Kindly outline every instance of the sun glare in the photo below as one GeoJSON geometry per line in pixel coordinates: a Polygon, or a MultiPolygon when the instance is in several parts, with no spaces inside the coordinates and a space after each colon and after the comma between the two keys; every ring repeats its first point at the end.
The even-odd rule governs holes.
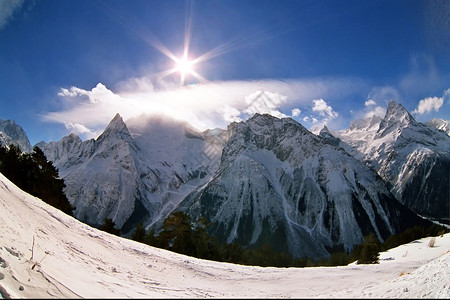
{"type": "Polygon", "coordinates": [[[185,76],[187,74],[192,74],[194,70],[193,69],[193,62],[189,60],[185,57],[181,58],[183,59],[177,59],[176,64],[176,70],[185,76]]]}

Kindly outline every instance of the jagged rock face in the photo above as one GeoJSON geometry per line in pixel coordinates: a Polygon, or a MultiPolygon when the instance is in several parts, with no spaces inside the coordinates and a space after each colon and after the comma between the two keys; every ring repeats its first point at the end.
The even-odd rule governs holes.
{"type": "Polygon", "coordinates": [[[12,144],[17,146],[24,152],[32,152],[32,147],[27,136],[25,132],[21,126],[16,124],[13,120],[0,120],[0,145],[8,147],[12,144]]]}
{"type": "Polygon", "coordinates": [[[450,137],[443,132],[436,130],[416,121],[401,105],[392,100],[388,106],[385,117],[380,121],[378,126],[362,127],[357,129],[353,128],[340,132],[338,136],[345,142],[354,148],[352,153],[357,157],[362,157],[388,184],[392,193],[403,203],[419,214],[429,217],[449,220],[450,183],[447,178],[450,173],[450,137]]]}
{"type": "Polygon", "coordinates": [[[201,133],[180,124],[175,124],[155,118],[149,120],[145,118],[130,120],[130,128],[125,124],[120,115],[116,115],[102,134],[96,140],[92,139],[83,142],[73,133],[57,142],[46,144],[40,142],[40,147],[59,170],[60,176],[65,179],[66,187],[65,191],[69,200],[76,208],[74,214],[79,220],[95,226],[101,225],[105,217],[113,219],[117,228],[121,228],[123,233],[128,234],[140,220],[149,225],[164,219],[188,193],[208,180],[217,167],[225,136],[221,130],[211,130],[201,133]]]}
{"type": "Polygon", "coordinates": [[[194,216],[204,216],[213,223],[211,232],[224,242],[234,242],[250,247],[268,243],[277,251],[286,251],[295,256],[328,257],[330,248],[340,246],[349,249],[362,241],[364,236],[371,232],[375,232],[381,240],[403,228],[405,221],[409,219],[408,223],[420,222],[416,216],[399,204],[376,173],[341,149],[326,140],[311,133],[298,123],[291,119],[280,119],[267,115],[257,115],[243,123],[234,123],[229,126],[230,137],[223,151],[220,167],[210,182],[205,186],[189,195],[178,209],[187,211],[194,216]]]}

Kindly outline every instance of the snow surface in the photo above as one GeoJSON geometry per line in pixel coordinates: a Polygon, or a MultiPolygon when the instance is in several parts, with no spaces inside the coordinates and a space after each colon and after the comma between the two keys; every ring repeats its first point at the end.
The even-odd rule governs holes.
{"type": "Polygon", "coordinates": [[[0,173],[0,296],[16,298],[74,298],[78,297],[95,298],[183,298],[213,297],[226,298],[332,298],[450,298],[450,233],[436,238],[434,247],[428,247],[431,238],[421,239],[380,254],[380,265],[358,265],[354,263],[341,267],[288,268],[269,268],[246,266],[202,260],[155,248],[103,232],[84,224],[22,191],[0,173]]]}

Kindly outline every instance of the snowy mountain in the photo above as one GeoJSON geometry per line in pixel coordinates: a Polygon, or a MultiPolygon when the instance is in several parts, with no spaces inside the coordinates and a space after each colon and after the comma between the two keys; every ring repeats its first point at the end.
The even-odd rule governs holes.
{"type": "Polygon", "coordinates": [[[441,130],[445,132],[450,136],[450,121],[448,120],[434,118],[428,122],[424,123],[426,125],[430,127],[435,128],[441,130]]]}
{"type": "Polygon", "coordinates": [[[21,126],[17,124],[12,120],[4,120],[0,119],[0,145],[8,147],[12,144],[18,146],[22,151],[27,152],[31,152],[32,147],[28,138],[25,132],[21,126]]]}
{"type": "Polygon", "coordinates": [[[38,145],[58,169],[67,186],[65,192],[72,205],[76,207],[74,214],[78,219],[91,225],[100,226],[105,218],[111,218],[124,235],[129,235],[140,220],[148,228],[160,229],[165,218],[174,210],[184,210],[195,218],[202,216],[213,223],[211,234],[228,243],[234,242],[251,247],[269,243],[275,250],[287,252],[294,256],[328,257],[331,249],[342,248],[349,250],[372,231],[381,239],[424,221],[405,208],[395,199],[379,176],[372,170],[337,146],[340,140],[332,140],[331,133],[324,138],[315,135],[291,118],[280,119],[267,115],[257,115],[245,122],[231,124],[227,130],[216,129],[198,132],[188,124],[153,115],[127,120],[127,125],[118,113],[97,140],[81,141],[74,133],[56,142],[42,143],[38,145]]]}
{"type": "Polygon", "coordinates": [[[269,243],[276,251],[285,251],[296,257],[328,257],[330,249],[340,247],[350,250],[353,246],[362,242],[364,236],[373,231],[381,241],[391,234],[398,232],[416,224],[420,224],[423,220],[401,205],[389,191],[379,176],[371,169],[328,140],[315,135],[291,118],[278,119],[274,116],[257,114],[245,122],[231,124],[228,128],[229,138],[223,150],[220,166],[211,181],[188,196],[180,205],[179,210],[184,210],[197,217],[204,216],[213,224],[212,233],[222,241],[251,247],[269,243]]]}
{"type": "Polygon", "coordinates": [[[98,138],[84,141],[73,133],[57,142],[37,144],[58,169],[67,186],[65,192],[72,205],[76,207],[74,214],[79,220],[95,226],[101,225],[105,218],[111,218],[125,236],[129,236],[138,222],[143,221],[145,226],[158,230],[167,216],[174,210],[183,210],[195,217],[205,216],[213,225],[210,231],[222,241],[251,247],[269,243],[275,250],[286,251],[295,256],[327,257],[332,249],[350,249],[361,242],[367,233],[374,232],[381,241],[391,234],[424,221],[403,207],[395,198],[418,213],[439,218],[448,218],[448,190],[447,178],[448,170],[449,137],[416,121],[401,105],[391,101],[384,119],[375,116],[370,119],[354,121],[348,130],[340,132],[338,139],[325,127],[317,137],[291,118],[280,119],[267,115],[256,115],[245,122],[230,124],[227,130],[216,129],[199,132],[188,124],[154,115],[127,120],[126,124],[118,113],[98,138]]]}
{"type": "Polygon", "coordinates": [[[247,266],[203,260],[152,247],[97,230],[65,214],[40,200],[25,193],[0,174],[0,298],[196,298],[397,298],[450,298],[450,268],[450,234],[435,238],[434,248],[428,246],[432,238],[424,238],[380,253],[380,264],[360,265],[354,263],[340,267],[288,268],[268,268],[247,266]]]}
{"type": "Polygon", "coordinates": [[[67,185],[66,194],[69,200],[76,208],[74,215],[80,220],[92,225],[100,226],[105,218],[113,219],[117,227],[122,229],[122,233],[126,233],[133,229],[139,221],[151,224],[165,218],[191,190],[207,182],[217,167],[224,136],[222,130],[211,130],[203,132],[197,132],[187,124],[168,120],[155,116],[145,116],[129,121],[129,128],[124,122],[118,113],[104,131],[96,140],[91,139],[83,142],[74,133],[56,142],[37,144],[59,170],[60,175],[67,185]]]}
{"type": "Polygon", "coordinates": [[[373,167],[388,184],[392,193],[404,204],[418,214],[443,220],[449,222],[449,214],[450,184],[449,180],[450,168],[450,137],[443,132],[429,127],[415,120],[404,107],[394,101],[390,101],[385,117],[381,119],[375,116],[369,119],[354,121],[348,129],[337,133],[338,137],[347,144],[341,143],[341,147],[348,149],[355,157],[365,161],[369,166],[373,167]],[[354,149],[349,150],[348,145],[354,149]]]}

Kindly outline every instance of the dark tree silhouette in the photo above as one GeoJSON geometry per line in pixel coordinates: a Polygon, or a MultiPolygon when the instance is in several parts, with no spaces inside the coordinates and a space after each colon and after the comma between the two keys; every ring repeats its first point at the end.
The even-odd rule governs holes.
{"type": "Polygon", "coordinates": [[[35,146],[32,153],[22,153],[17,146],[10,145],[9,149],[5,147],[0,147],[0,172],[20,188],[24,191],[36,197],[70,215],[75,208],[71,205],[64,193],[65,184],[63,179],[59,178],[58,170],[53,165],[51,161],[48,161],[41,149],[35,146]]]}
{"type": "Polygon", "coordinates": [[[107,232],[111,234],[118,235],[119,237],[120,233],[120,230],[115,228],[115,222],[110,218],[105,218],[103,223],[100,227],[99,229],[103,231],[107,232]]]}

